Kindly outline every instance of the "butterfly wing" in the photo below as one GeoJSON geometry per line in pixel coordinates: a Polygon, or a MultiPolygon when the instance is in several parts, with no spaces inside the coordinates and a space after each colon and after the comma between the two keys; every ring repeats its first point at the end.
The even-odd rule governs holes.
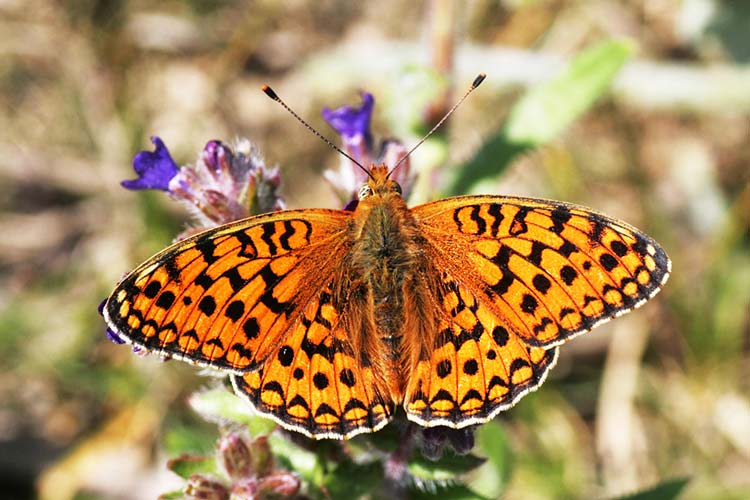
{"type": "Polygon", "coordinates": [[[261,413],[268,414],[284,425],[317,437],[333,437],[372,430],[387,423],[392,413],[386,390],[377,390],[370,367],[363,367],[360,358],[353,356],[354,350],[345,327],[333,328],[342,312],[332,302],[329,284],[336,277],[341,278],[342,261],[352,244],[347,232],[352,213],[332,210],[298,210],[262,215],[210,230],[179,242],[148,260],[123,279],[105,304],[104,315],[110,327],[123,339],[148,351],[235,373],[234,384],[239,394],[250,400],[261,413]],[[331,424],[331,412],[338,416],[338,427],[331,424]],[[298,378],[298,369],[304,370],[304,377],[298,378]],[[261,387],[253,384],[260,380],[264,381],[261,387]]]}
{"type": "Polygon", "coordinates": [[[544,347],[554,346],[603,322],[638,307],[658,292],[668,278],[671,264],[664,250],[651,238],[630,225],[583,207],[554,201],[512,197],[470,196],[446,199],[412,209],[421,221],[425,238],[430,242],[436,260],[445,263],[466,284],[479,299],[489,300],[495,312],[504,319],[508,327],[530,345],[544,347]],[[461,259],[456,258],[455,251],[460,252],[461,259]]]}
{"type": "Polygon", "coordinates": [[[484,422],[511,406],[525,394],[542,384],[549,370],[556,362],[557,348],[546,349],[527,345],[522,339],[504,326],[504,322],[492,309],[491,304],[482,302],[465,286],[447,272],[443,272],[433,301],[441,306],[438,312],[438,331],[428,357],[417,361],[411,370],[404,401],[407,418],[427,427],[442,425],[457,428],[484,422]]]}
{"type": "Polygon", "coordinates": [[[337,292],[345,276],[338,276],[316,298],[307,303],[301,321],[296,324],[292,333],[259,371],[233,376],[235,390],[261,412],[272,416],[286,427],[317,439],[330,438],[345,439],[364,432],[374,432],[390,422],[395,409],[392,399],[381,397],[388,392],[387,383],[375,371],[377,365],[366,360],[360,347],[355,350],[352,340],[362,335],[363,328],[366,335],[375,335],[372,322],[363,321],[362,304],[335,306],[337,292]]]}
{"type": "Polygon", "coordinates": [[[554,347],[642,304],[656,293],[668,278],[671,263],[662,248],[651,238],[629,225],[582,207],[554,201],[512,197],[470,196],[445,199],[412,208],[425,240],[425,250],[434,266],[443,272],[443,288],[437,292],[436,300],[443,310],[442,326],[433,356],[415,365],[406,394],[405,406],[410,419],[429,425],[448,425],[460,427],[488,420],[541,383],[556,354],[554,347]]]}

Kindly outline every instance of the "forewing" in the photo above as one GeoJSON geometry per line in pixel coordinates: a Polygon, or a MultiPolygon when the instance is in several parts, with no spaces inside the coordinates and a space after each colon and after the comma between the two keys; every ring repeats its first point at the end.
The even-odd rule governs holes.
{"type": "Polygon", "coordinates": [[[326,274],[330,275],[347,250],[346,224],[350,216],[347,212],[328,210],[301,210],[280,212],[251,218],[207,231],[177,243],[151,258],[123,279],[109,297],[104,310],[107,323],[121,338],[141,348],[202,365],[241,373],[258,368],[273,351],[324,284],[326,274]]]}
{"type": "Polygon", "coordinates": [[[583,207],[554,201],[513,197],[471,196],[444,199],[411,209],[419,221],[433,260],[440,269],[445,269],[503,321],[503,327],[521,337],[528,345],[549,348],[637,307],[656,294],[668,278],[671,264],[664,250],[651,238],[630,225],[583,207]]]}

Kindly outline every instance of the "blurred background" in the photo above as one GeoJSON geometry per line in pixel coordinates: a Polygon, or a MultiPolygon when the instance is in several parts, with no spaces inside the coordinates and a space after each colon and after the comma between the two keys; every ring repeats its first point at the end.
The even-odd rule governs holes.
{"type": "Polygon", "coordinates": [[[0,490],[2,498],[152,498],[183,483],[163,465],[169,457],[188,449],[210,450],[218,430],[189,410],[186,397],[207,382],[192,366],[140,357],[108,341],[96,307],[125,272],[170,242],[190,218],[162,193],[125,191],[118,182],[135,177],[130,163],[137,150],[150,149],[149,136],[160,135],[179,164],[193,163],[207,140],[248,137],[281,172],[288,207],[342,206],[321,173],[338,165],[340,158],[258,90],[265,82],[326,135],[337,138],[320,117],[320,108],[359,103],[358,90],[373,92],[376,102],[373,130],[377,137],[396,136],[411,146],[480,71],[488,80],[465,102],[436,139],[415,154],[411,167],[421,174],[413,201],[426,201],[454,191],[543,196],[587,205],[636,225],[661,243],[673,260],[673,275],[662,293],[644,307],[562,347],[560,361],[543,387],[499,418],[508,442],[504,498],[584,498],[617,496],[676,478],[689,478],[681,499],[750,498],[750,3],[739,0],[519,0],[350,2],[342,0],[249,1],[1,0],[0,9],[0,490]],[[630,39],[634,50],[603,95],[554,137],[492,163],[477,176],[464,175],[459,189],[448,181],[460,167],[473,165],[526,91],[554,77],[583,49],[613,37],[630,39]]]}

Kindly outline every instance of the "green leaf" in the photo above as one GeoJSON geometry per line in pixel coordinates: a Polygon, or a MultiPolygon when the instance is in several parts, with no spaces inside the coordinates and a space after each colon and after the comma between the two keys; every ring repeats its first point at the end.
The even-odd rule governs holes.
{"type": "Polygon", "coordinates": [[[354,437],[347,441],[347,453],[354,458],[361,456],[371,456],[374,448],[383,453],[392,453],[396,451],[403,440],[403,435],[401,430],[395,425],[389,425],[377,432],[377,435],[369,434],[361,434],[354,437]]]}
{"type": "Polygon", "coordinates": [[[168,456],[189,455],[207,455],[212,454],[215,448],[216,436],[216,431],[215,427],[208,423],[201,421],[197,422],[182,422],[178,420],[168,419],[162,424],[162,446],[168,456]]]}
{"type": "Polygon", "coordinates": [[[490,498],[499,498],[510,480],[513,467],[513,455],[507,435],[498,421],[493,421],[478,427],[476,435],[476,450],[487,458],[486,462],[475,471],[471,473],[467,484],[476,492],[490,498]]]}
{"type": "Polygon", "coordinates": [[[330,499],[344,499],[359,498],[365,495],[371,494],[383,484],[383,473],[381,464],[375,462],[363,465],[359,465],[349,461],[345,461],[325,476],[323,483],[326,491],[330,499]]]}
{"type": "Polygon", "coordinates": [[[416,489],[410,490],[409,498],[415,500],[489,500],[489,497],[485,497],[480,495],[463,485],[450,485],[452,486],[438,487],[432,491],[418,490],[416,489]]]}
{"type": "Polygon", "coordinates": [[[268,434],[274,430],[277,424],[272,420],[259,415],[245,402],[225,388],[220,386],[192,394],[189,400],[190,406],[205,419],[212,422],[223,423],[230,421],[241,423],[247,425],[249,433],[253,436],[268,434]]]}
{"type": "Polygon", "coordinates": [[[283,467],[291,471],[297,472],[303,479],[316,485],[321,485],[322,465],[317,455],[293,443],[283,434],[275,433],[268,436],[269,444],[273,454],[283,467]]]}
{"type": "Polygon", "coordinates": [[[527,150],[544,144],[555,138],[567,127],[593,105],[608,89],[617,73],[634,52],[634,43],[627,40],[611,40],[599,44],[578,55],[559,76],[530,90],[516,103],[504,125],[495,136],[491,137],[469,162],[456,170],[447,190],[449,194],[465,194],[479,179],[497,176],[508,166],[514,157],[527,150]]]}
{"type": "Polygon", "coordinates": [[[503,128],[504,134],[511,143],[532,146],[543,144],[553,139],[592,105],[600,97],[606,92],[617,73],[634,52],[634,44],[626,40],[609,40],[589,49],[577,56],[559,77],[534,88],[515,105],[503,128]]]}
{"type": "Polygon", "coordinates": [[[676,478],[664,481],[651,488],[625,496],[617,497],[617,500],[670,500],[678,498],[680,494],[689,481],[689,478],[676,478]]]}
{"type": "Polygon", "coordinates": [[[484,463],[485,459],[472,455],[459,456],[451,453],[447,453],[437,461],[431,461],[419,455],[408,462],[408,469],[411,475],[420,480],[427,481],[440,481],[455,480],[461,475],[466,473],[478,467],[484,463]]]}
{"type": "Polygon", "coordinates": [[[182,490],[176,490],[171,492],[165,493],[159,496],[157,500],[184,500],[187,498],[182,490]]]}
{"type": "Polygon", "coordinates": [[[204,474],[216,474],[216,462],[213,457],[209,457],[190,455],[183,455],[174,459],[170,459],[167,463],[167,468],[181,477],[187,479],[193,474],[197,473],[204,474]]]}

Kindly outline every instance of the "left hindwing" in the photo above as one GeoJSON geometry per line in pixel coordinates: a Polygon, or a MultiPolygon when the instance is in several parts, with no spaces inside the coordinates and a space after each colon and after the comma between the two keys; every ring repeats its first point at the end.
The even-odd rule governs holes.
{"type": "Polygon", "coordinates": [[[656,294],[668,278],[671,264],[664,250],[651,238],[630,225],[581,206],[548,200],[497,196],[468,196],[444,199],[411,209],[420,224],[421,233],[427,241],[426,250],[435,266],[446,271],[505,322],[505,326],[531,346],[549,348],[639,306],[656,294]]]}

